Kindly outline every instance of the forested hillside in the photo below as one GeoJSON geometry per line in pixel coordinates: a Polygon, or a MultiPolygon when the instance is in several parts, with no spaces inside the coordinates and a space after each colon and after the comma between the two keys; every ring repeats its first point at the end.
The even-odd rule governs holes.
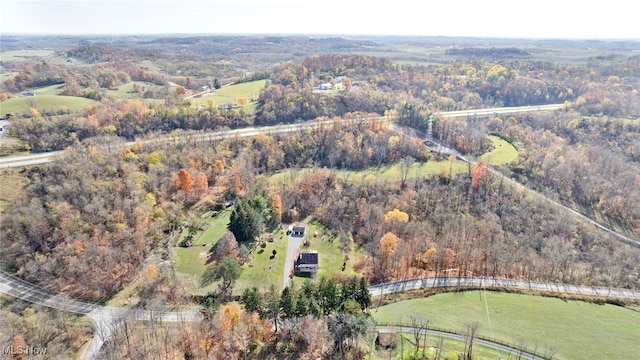
{"type": "MultiPolygon", "coordinates": [[[[446,61],[396,61],[367,39],[231,38],[182,37],[114,41],[102,44],[74,43],[56,50],[55,62],[21,59],[2,62],[1,101],[21,101],[25,112],[8,115],[1,146],[4,155],[63,150],[49,163],[2,170],[25,185],[12,185],[11,204],[2,209],[0,228],[0,266],[29,282],[72,298],[96,302],[116,301],[145,308],[198,304],[202,309],[204,322],[175,328],[147,326],[133,336],[126,327],[115,332],[112,339],[146,341],[143,347],[106,345],[108,358],[143,356],[141,348],[164,342],[165,356],[208,356],[218,352],[279,358],[363,355],[357,343],[365,329],[361,316],[372,303],[362,295],[367,285],[423,276],[481,276],[640,289],[640,250],[553,203],[557,201],[630,238],[640,241],[640,55],[594,58],[583,61],[541,61],[533,51],[503,46],[500,51],[462,46],[440,52],[446,61]],[[317,282],[294,282],[293,286],[281,288],[232,287],[268,244],[287,241],[286,225],[305,221],[316,232],[303,240],[305,249],[330,240],[338,270],[317,282]],[[39,108],[27,91],[54,97],[90,98],[97,101],[79,110],[39,108]],[[448,117],[446,111],[526,106],[530,112],[448,117]],[[186,286],[176,264],[177,248],[192,252],[192,284],[186,286]],[[438,153],[425,142],[429,118],[433,118],[433,140],[450,148],[452,156],[438,153]],[[493,164],[482,155],[499,151],[509,145],[509,159],[493,164]],[[543,111],[537,106],[560,103],[559,110],[543,111]],[[300,53],[286,54],[292,43],[300,45],[300,53]],[[194,248],[192,239],[210,235],[194,248]],[[536,197],[516,182],[543,195],[536,197]]],[[[270,263],[253,268],[265,274],[286,256],[273,248],[270,263]]]]}

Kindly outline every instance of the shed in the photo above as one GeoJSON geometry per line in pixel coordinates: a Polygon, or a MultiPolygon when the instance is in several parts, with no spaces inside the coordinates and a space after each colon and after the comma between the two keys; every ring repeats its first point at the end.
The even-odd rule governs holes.
{"type": "Polygon", "coordinates": [[[304,236],[306,231],[306,225],[301,223],[299,224],[294,224],[291,230],[292,235],[297,236],[304,236]]]}

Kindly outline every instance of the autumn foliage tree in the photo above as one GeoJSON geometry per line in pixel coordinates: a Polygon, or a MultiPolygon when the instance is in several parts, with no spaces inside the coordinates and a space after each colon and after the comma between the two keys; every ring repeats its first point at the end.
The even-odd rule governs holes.
{"type": "Polygon", "coordinates": [[[404,224],[408,222],[409,218],[408,214],[395,208],[394,209],[388,212],[384,215],[384,219],[385,223],[399,223],[404,224]]]}
{"type": "Polygon", "coordinates": [[[281,222],[282,222],[282,203],[281,198],[279,194],[275,194],[272,198],[271,209],[271,218],[273,222],[277,224],[281,222]]]}
{"type": "Polygon", "coordinates": [[[472,171],[471,184],[471,189],[475,191],[478,187],[486,172],[486,166],[484,160],[481,160],[477,162],[472,171]]]}
{"type": "Polygon", "coordinates": [[[381,237],[379,241],[380,245],[380,248],[382,255],[388,258],[392,255],[397,247],[399,242],[399,238],[395,234],[388,232],[381,237]]]}
{"type": "Polygon", "coordinates": [[[183,169],[180,170],[176,176],[175,181],[176,187],[180,190],[186,193],[187,193],[192,190],[193,184],[192,178],[190,174],[187,170],[183,168],[183,169]]]}
{"type": "Polygon", "coordinates": [[[200,198],[205,194],[208,188],[208,180],[206,175],[202,172],[198,172],[198,173],[196,177],[195,189],[196,195],[199,199],[200,198]]]}

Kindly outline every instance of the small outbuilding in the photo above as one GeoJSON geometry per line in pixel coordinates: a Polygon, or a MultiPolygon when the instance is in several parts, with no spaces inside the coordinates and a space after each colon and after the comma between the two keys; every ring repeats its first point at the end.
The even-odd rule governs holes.
{"type": "Polygon", "coordinates": [[[301,237],[305,235],[306,231],[306,224],[300,223],[292,226],[291,230],[291,234],[294,236],[299,236],[301,237]]]}
{"type": "Polygon", "coordinates": [[[393,330],[380,330],[377,335],[375,344],[377,349],[380,350],[387,349],[385,350],[392,349],[396,349],[398,341],[398,336],[397,331],[393,330]]]}

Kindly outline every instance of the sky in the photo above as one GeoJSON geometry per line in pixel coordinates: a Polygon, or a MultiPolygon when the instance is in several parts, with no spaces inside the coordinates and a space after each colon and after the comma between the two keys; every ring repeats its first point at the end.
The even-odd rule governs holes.
{"type": "Polygon", "coordinates": [[[442,0],[438,1],[392,0],[381,1],[327,0],[52,0],[0,0],[0,33],[49,34],[288,34],[457,36],[517,38],[640,39],[640,12],[634,2],[627,0],[609,0],[605,2],[587,2],[552,0],[522,1],[504,0],[442,0]]]}

